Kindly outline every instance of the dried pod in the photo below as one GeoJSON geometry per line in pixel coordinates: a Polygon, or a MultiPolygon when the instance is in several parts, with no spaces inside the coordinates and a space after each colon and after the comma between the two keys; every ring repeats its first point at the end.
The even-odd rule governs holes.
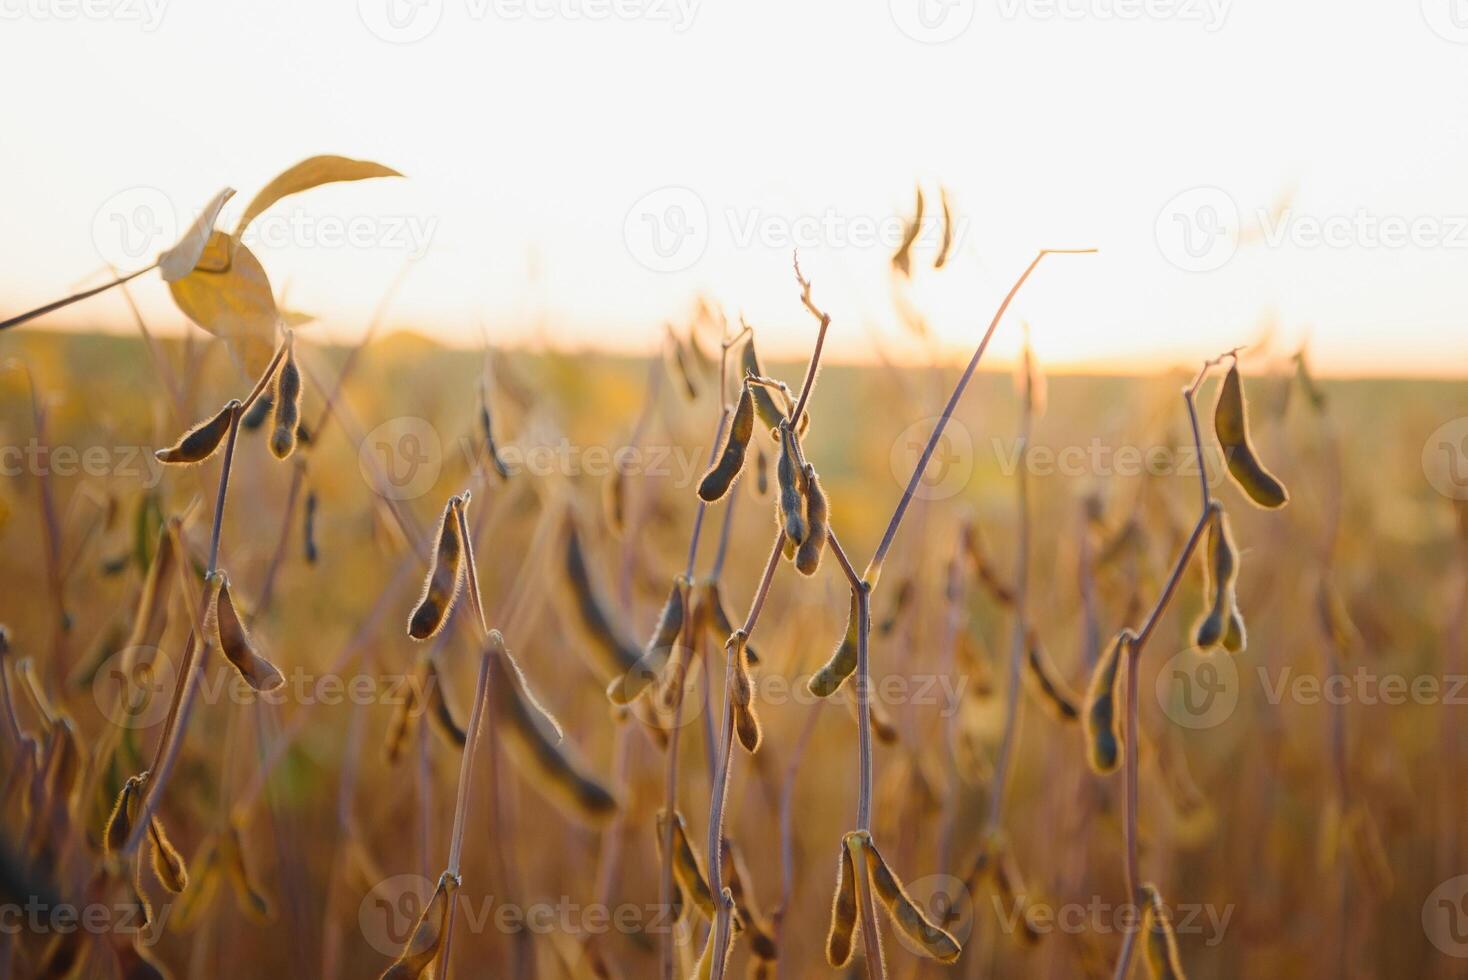
{"type": "Polygon", "coordinates": [[[698,496],[705,502],[715,502],[723,497],[743,469],[748,447],[754,429],[754,408],[751,385],[746,382],[743,388],[728,428],[723,445],[714,463],[704,475],[697,489],[698,496]]]}
{"type": "Polygon", "coordinates": [[[795,566],[800,573],[808,576],[814,574],[819,566],[828,535],[828,502],[813,466],[807,463],[805,470],[806,537],[800,544],[795,557],[795,566]]]}
{"type": "Polygon", "coordinates": [[[961,948],[956,939],[945,930],[931,922],[906,892],[902,884],[887,864],[873,841],[869,837],[863,841],[866,857],[867,870],[875,892],[896,926],[913,941],[924,954],[943,963],[951,963],[958,958],[961,948]]]}
{"type": "Polygon", "coordinates": [[[172,447],[155,451],[155,458],[166,464],[194,464],[208,459],[222,444],[231,424],[231,419],[240,406],[240,402],[232,398],[217,415],[193,427],[172,447]]]}
{"type": "Polygon", "coordinates": [[[1040,942],[1042,934],[1036,930],[1031,917],[1023,912],[1030,904],[1025,893],[1025,888],[1011,850],[1001,837],[995,843],[992,865],[995,886],[1002,906],[1022,911],[1019,916],[1020,928],[1016,937],[1026,945],[1033,946],[1040,942]]]}
{"type": "Polygon", "coordinates": [[[1209,516],[1209,531],[1205,572],[1205,592],[1211,592],[1213,596],[1210,611],[1198,624],[1195,631],[1195,642],[1198,647],[1208,650],[1221,645],[1230,627],[1235,604],[1235,586],[1238,568],[1237,553],[1226,514],[1220,506],[1213,504],[1209,516]]]}
{"type": "Polygon", "coordinates": [[[187,888],[188,880],[187,865],[169,838],[161,819],[155,815],[151,820],[149,826],[149,833],[151,848],[151,861],[154,874],[165,889],[174,894],[180,894],[187,888]]]}
{"type": "Polygon", "coordinates": [[[749,935],[750,951],[755,959],[768,962],[776,959],[778,952],[776,942],[768,925],[756,909],[751,890],[746,884],[753,880],[741,852],[729,838],[725,837],[722,842],[722,879],[734,905],[734,915],[741,929],[749,935]]]}
{"type": "Polygon", "coordinates": [[[128,659],[126,670],[130,672],[135,665],[133,661],[138,654],[155,649],[161,640],[166,625],[170,591],[169,580],[176,566],[176,558],[170,524],[166,523],[160,528],[158,543],[141,592],[132,630],[127,641],[128,659]]]}
{"type": "Polygon", "coordinates": [[[271,905],[262,888],[257,884],[246,863],[241,833],[237,825],[232,824],[223,836],[220,851],[220,859],[233,887],[237,907],[249,918],[257,924],[267,924],[272,918],[271,905]]]}
{"type": "Polygon", "coordinates": [[[113,948],[118,966],[118,974],[122,980],[170,980],[170,975],[166,969],[152,957],[145,947],[141,945],[142,937],[141,933],[131,941],[120,938],[114,942],[113,948]]]}
{"type": "Polygon", "coordinates": [[[1249,437],[1246,410],[1239,369],[1236,361],[1226,375],[1220,390],[1214,416],[1215,430],[1226,459],[1229,471],[1251,500],[1265,508],[1278,508],[1288,503],[1289,495],[1282,483],[1260,463],[1249,437]]]}
{"type": "Polygon", "coordinates": [[[464,549],[458,517],[461,498],[455,495],[448,500],[441,517],[437,535],[437,546],[428,571],[423,592],[408,621],[408,635],[415,640],[426,640],[437,634],[445,624],[460,590],[463,579],[463,557],[464,549]]]}
{"type": "Polygon", "coordinates": [[[440,877],[434,894],[421,913],[410,937],[398,959],[381,975],[381,980],[419,980],[429,975],[429,969],[440,952],[452,913],[455,893],[460,883],[457,877],[444,872],[440,877]]]}
{"type": "Polygon", "coordinates": [[[446,699],[443,679],[435,661],[430,657],[427,662],[424,674],[424,695],[426,702],[427,716],[434,729],[450,744],[462,748],[466,745],[467,739],[465,730],[454,717],[453,713],[446,699]]]}
{"type": "Polygon", "coordinates": [[[415,684],[409,682],[402,685],[403,692],[396,704],[384,741],[384,759],[390,766],[395,765],[401,758],[417,714],[418,698],[415,684]]]}
{"type": "Polygon", "coordinates": [[[276,378],[273,412],[273,429],[270,441],[271,452],[278,459],[283,460],[289,457],[296,447],[301,405],[302,379],[295,356],[294,345],[290,343],[276,378]]]}
{"type": "Polygon", "coordinates": [[[616,677],[635,669],[642,656],[634,641],[627,638],[616,625],[593,581],[576,524],[570,521],[567,531],[565,553],[566,582],[569,586],[572,613],[591,649],[593,665],[606,677],[616,677]]]}
{"type": "Polygon", "coordinates": [[[916,192],[915,214],[911,222],[905,227],[903,239],[891,261],[894,268],[906,278],[910,275],[911,250],[921,232],[925,209],[924,196],[920,186],[916,192]]]}
{"type": "MultiPolygon", "coordinates": [[[[684,819],[679,811],[674,811],[671,829],[673,840],[673,872],[683,893],[692,900],[694,906],[711,923],[715,917],[714,901],[703,867],[688,838],[684,819]]],[[[657,831],[660,850],[669,830],[666,810],[660,809],[657,816],[657,831]]]]}
{"type": "MultiPolygon", "coordinates": [[[[756,411],[765,426],[773,430],[786,418],[786,412],[778,406],[770,389],[762,385],[750,385],[756,411]]],[[[741,356],[741,367],[745,376],[764,377],[764,371],[759,360],[752,335],[745,346],[741,356]]]]}
{"type": "Polygon", "coordinates": [[[915,594],[915,587],[911,576],[899,581],[895,587],[893,599],[886,616],[877,627],[877,631],[884,636],[891,634],[911,604],[915,594]]]}
{"type": "Polygon", "coordinates": [[[591,775],[571,745],[565,742],[555,721],[539,704],[529,690],[524,679],[495,632],[491,630],[491,641],[498,649],[493,653],[490,692],[500,724],[499,732],[509,756],[519,770],[541,794],[569,815],[593,826],[604,825],[615,813],[619,805],[612,793],[591,775]]]}
{"type": "Polygon", "coordinates": [[[755,450],[755,489],[757,497],[762,500],[767,498],[770,490],[769,471],[769,453],[763,446],[757,446],[755,450]]]}
{"type": "MultiPolygon", "coordinates": [[[[712,641],[722,645],[734,634],[736,627],[722,598],[720,587],[717,580],[710,579],[698,587],[694,600],[694,610],[695,636],[706,633],[712,641]]],[[[760,660],[755,648],[746,642],[744,646],[744,653],[750,666],[758,666],[760,660]]]]}
{"type": "Polygon", "coordinates": [[[213,592],[209,604],[214,636],[221,651],[253,690],[263,692],[272,691],[284,685],[284,678],[276,667],[256,652],[232,599],[228,576],[222,571],[217,571],[212,580],[213,592]]]}
{"type": "Polygon", "coordinates": [[[318,498],[314,490],[308,490],[304,503],[303,514],[303,539],[304,559],[308,564],[313,565],[318,561],[319,553],[316,538],[316,524],[318,509],[318,498]]]}
{"type": "Polygon", "coordinates": [[[1118,683],[1119,669],[1123,653],[1127,651],[1134,636],[1130,630],[1122,630],[1096,664],[1087,694],[1084,719],[1089,762],[1094,772],[1104,775],[1114,771],[1119,765],[1122,746],[1122,738],[1118,705],[1118,683]]]}
{"type": "Polygon", "coordinates": [[[1143,950],[1150,977],[1154,980],[1185,980],[1185,974],[1182,968],[1174,929],[1168,912],[1155,885],[1147,881],[1142,887],[1146,900],[1144,912],[1145,945],[1143,950]]]}
{"type": "Polygon", "coordinates": [[[808,689],[818,697],[831,697],[855,670],[858,662],[859,599],[857,592],[852,590],[847,628],[842,640],[827,663],[820,668],[808,681],[808,689]]]}
{"type": "Polygon", "coordinates": [[[125,781],[105,826],[103,835],[104,853],[111,855],[119,852],[129,838],[146,783],[147,773],[131,776],[125,781]]]}
{"type": "Polygon", "coordinates": [[[745,643],[745,635],[741,629],[731,634],[725,647],[726,656],[733,658],[733,683],[730,694],[730,701],[736,733],[743,748],[753,755],[758,749],[763,737],[755,706],[754,690],[745,643]]]}
{"type": "Polygon", "coordinates": [[[803,486],[805,475],[798,461],[798,449],[794,435],[785,423],[778,427],[781,449],[777,466],[778,500],[778,513],[780,525],[785,534],[788,546],[797,548],[805,539],[809,528],[806,522],[803,486]]]}
{"type": "Polygon", "coordinates": [[[848,842],[853,835],[849,834],[842,839],[837,868],[837,880],[831,915],[831,924],[826,943],[826,955],[828,963],[835,968],[843,967],[850,959],[859,928],[856,870],[852,849],[848,842]]]}
{"type": "Polygon", "coordinates": [[[1043,706],[1060,721],[1069,722],[1078,720],[1080,713],[1074,696],[1053,665],[1034,631],[1027,636],[1027,652],[1025,676],[1029,682],[1031,690],[1043,706]]]}
{"type": "Polygon", "coordinates": [[[954,221],[946,188],[940,187],[940,200],[942,215],[942,236],[938,253],[934,261],[933,269],[941,269],[945,265],[951,250],[954,238],[954,221]]]}
{"type": "Polygon", "coordinates": [[[487,387],[481,379],[481,393],[479,411],[479,418],[481,433],[485,443],[485,449],[491,464],[499,478],[503,481],[510,479],[510,471],[501,454],[495,437],[492,416],[489,408],[487,387]]]}
{"type": "Polygon", "coordinates": [[[602,490],[602,500],[604,521],[614,537],[620,540],[625,532],[626,524],[626,500],[627,478],[619,466],[614,466],[603,483],[602,490]]]}
{"type": "Polygon", "coordinates": [[[248,431],[257,431],[273,413],[275,398],[273,386],[263,390],[241,417],[241,426],[248,431]]]}
{"type": "Polygon", "coordinates": [[[680,576],[674,583],[644,653],[632,668],[612,680],[607,689],[607,696],[615,704],[629,704],[647,690],[662,674],[669,661],[683,624],[685,612],[685,582],[680,576]]]}
{"type": "Polygon", "coordinates": [[[1228,626],[1223,639],[1223,647],[1227,652],[1235,654],[1244,651],[1247,647],[1247,632],[1244,621],[1235,601],[1230,613],[1228,626]]]}

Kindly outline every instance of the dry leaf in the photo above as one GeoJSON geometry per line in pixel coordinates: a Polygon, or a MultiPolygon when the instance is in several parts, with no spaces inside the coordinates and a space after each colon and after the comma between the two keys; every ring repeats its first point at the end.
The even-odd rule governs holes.
{"type": "Polygon", "coordinates": [[[249,204],[236,227],[235,238],[242,237],[244,231],[253,220],[282,198],[327,183],[360,180],[381,177],[402,176],[398,171],[373,162],[356,160],[334,155],[323,155],[309,158],[284,171],[263,188],[249,204]]]}
{"type": "Polygon", "coordinates": [[[159,256],[159,267],[164,281],[171,283],[183,278],[193,271],[211,238],[214,225],[223,206],[235,193],[234,188],[224,188],[213,198],[178,242],[159,256]]]}
{"type": "Polygon", "coordinates": [[[258,376],[272,357],[278,315],[271,287],[264,269],[246,246],[222,232],[214,231],[197,267],[187,276],[169,284],[175,302],[188,317],[208,332],[223,339],[247,375],[258,376]]]}

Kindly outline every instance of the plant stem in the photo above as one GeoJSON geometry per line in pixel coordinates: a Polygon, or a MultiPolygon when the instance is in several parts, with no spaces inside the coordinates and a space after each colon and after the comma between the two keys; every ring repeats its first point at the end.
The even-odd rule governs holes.
{"type": "Polygon", "coordinates": [[[23,324],[31,320],[85,299],[130,281],[157,267],[158,263],[156,260],[153,264],[93,288],[69,296],[4,321],[0,323],[0,331],[23,324]]]}

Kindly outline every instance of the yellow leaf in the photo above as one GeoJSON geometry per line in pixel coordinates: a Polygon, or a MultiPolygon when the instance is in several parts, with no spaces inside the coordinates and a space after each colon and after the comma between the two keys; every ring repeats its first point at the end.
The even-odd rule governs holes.
{"type": "Polygon", "coordinates": [[[280,174],[258,193],[246,209],[237,226],[235,237],[240,238],[250,222],[282,198],[326,183],[359,180],[380,177],[403,176],[398,171],[370,161],[360,161],[333,155],[322,155],[306,159],[280,174]]]}
{"type": "Polygon", "coordinates": [[[178,242],[159,256],[159,266],[164,280],[171,283],[187,276],[195,267],[210,240],[214,224],[222,208],[235,192],[233,188],[224,188],[213,198],[178,242]]]}
{"type": "Polygon", "coordinates": [[[186,315],[203,329],[224,340],[237,361],[250,377],[262,372],[273,353],[278,314],[267,275],[258,260],[246,246],[222,232],[214,231],[198,265],[188,276],[169,284],[175,302],[186,315]]]}

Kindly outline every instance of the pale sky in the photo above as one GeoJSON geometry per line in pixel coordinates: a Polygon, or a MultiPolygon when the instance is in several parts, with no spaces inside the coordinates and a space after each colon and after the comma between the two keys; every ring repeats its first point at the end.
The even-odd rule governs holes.
{"type": "MultiPolygon", "coordinates": [[[[1100,247],[1099,256],[1051,258],[1026,288],[994,353],[1012,356],[1023,317],[1047,366],[1078,369],[1187,363],[1254,337],[1272,319],[1281,351],[1309,337],[1318,369],[1335,373],[1468,373],[1468,3],[1463,0],[560,0],[0,0],[0,216],[0,313],[15,313],[63,295],[108,261],[145,265],[221,186],[237,187],[223,226],[274,173],[317,152],[377,160],[408,176],[316,190],[281,203],[261,221],[256,252],[289,307],[317,315],[327,337],[352,338],[407,258],[415,258],[388,322],[451,340],[477,343],[482,321],[496,339],[648,351],[702,292],[761,327],[768,354],[803,355],[815,334],[789,274],[792,244],[834,321],[830,350],[839,358],[915,349],[895,316],[888,259],[920,182],[932,216],[945,186],[959,216],[959,239],[946,269],[931,270],[937,224],[919,240],[910,297],[953,353],[970,348],[1012,279],[1040,247],[1100,247]],[[1279,219],[1259,214],[1286,199],[1292,208],[1279,219]]],[[[128,325],[122,297],[108,294],[33,325],[128,325]]],[[[154,273],[136,291],[160,331],[182,324],[154,273]]]]}

